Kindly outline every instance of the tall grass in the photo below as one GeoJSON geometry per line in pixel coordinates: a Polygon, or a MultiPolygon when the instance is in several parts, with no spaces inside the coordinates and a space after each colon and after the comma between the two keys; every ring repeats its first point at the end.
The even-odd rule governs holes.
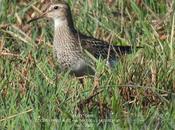
{"type": "Polygon", "coordinates": [[[97,61],[96,66],[97,74],[93,77],[89,77],[85,78],[83,87],[76,78],[71,76],[66,72],[61,72],[58,63],[53,57],[52,49],[53,31],[52,21],[41,20],[30,25],[26,23],[33,15],[37,15],[40,10],[47,2],[33,1],[14,0],[10,1],[6,0],[0,0],[0,10],[0,106],[0,129],[101,129],[175,129],[175,112],[174,108],[175,104],[174,100],[175,94],[175,77],[174,72],[175,68],[174,51],[174,1],[154,0],[134,1],[122,0],[118,0],[110,4],[108,0],[102,2],[101,0],[88,1],[76,0],[68,1],[71,7],[75,22],[76,28],[87,35],[91,35],[109,42],[113,40],[113,44],[122,45],[142,46],[143,48],[127,56],[121,58],[115,68],[111,70],[105,65],[105,61],[101,60],[97,61]]]}

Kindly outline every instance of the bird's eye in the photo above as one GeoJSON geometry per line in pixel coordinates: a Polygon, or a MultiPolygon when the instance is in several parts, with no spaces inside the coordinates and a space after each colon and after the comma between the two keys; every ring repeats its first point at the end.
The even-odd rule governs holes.
{"type": "Polygon", "coordinates": [[[55,5],[54,9],[58,9],[60,7],[56,6],[55,5]]]}

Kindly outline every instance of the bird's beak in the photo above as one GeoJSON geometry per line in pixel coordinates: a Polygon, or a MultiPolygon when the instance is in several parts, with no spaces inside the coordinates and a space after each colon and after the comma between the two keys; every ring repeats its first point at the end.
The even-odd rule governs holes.
{"type": "Polygon", "coordinates": [[[35,17],[27,22],[28,23],[30,23],[39,19],[41,19],[45,17],[47,12],[45,12],[40,15],[41,16],[35,17]]]}

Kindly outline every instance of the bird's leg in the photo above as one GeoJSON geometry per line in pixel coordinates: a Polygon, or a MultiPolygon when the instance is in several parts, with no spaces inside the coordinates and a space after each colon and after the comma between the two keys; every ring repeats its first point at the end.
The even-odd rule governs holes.
{"type": "Polygon", "coordinates": [[[79,78],[79,80],[82,85],[83,87],[84,85],[84,78],[79,78]]]}
{"type": "Polygon", "coordinates": [[[82,77],[77,77],[82,86],[84,86],[86,76],[80,76],[82,77]]]}

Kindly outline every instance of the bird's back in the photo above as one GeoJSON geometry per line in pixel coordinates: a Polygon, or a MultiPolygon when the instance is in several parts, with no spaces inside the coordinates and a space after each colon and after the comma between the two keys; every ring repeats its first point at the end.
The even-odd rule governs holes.
{"type": "Polygon", "coordinates": [[[84,49],[91,53],[94,57],[98,59],[100,57],[104,59],[108,58],[110,59],[114,59],[120,57],[122,55],[131,53],[133,49],[131,46],[119,46],[110,44],[102,40],[96,39],[97,38],[87,36],[80,33],[77,33],[77,39],[79,39],[82,47],[84,49]]]}

